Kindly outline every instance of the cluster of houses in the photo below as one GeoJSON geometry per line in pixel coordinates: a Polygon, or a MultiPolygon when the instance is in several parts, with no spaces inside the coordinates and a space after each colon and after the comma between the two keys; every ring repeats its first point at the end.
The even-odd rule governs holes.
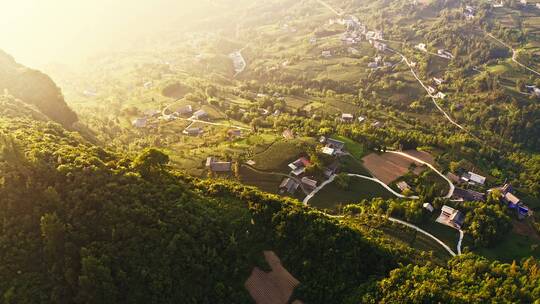
{"type": "MultiPolygon", "coordinates": [[[[349,113],[342,113],[340,117],[336,119],[340,122],[348,124],[353,123],[355,122],[355,118],[353,114],[349,113]]],[[[373,121],[375,122],[371,123],[371,127],[378,128],[379,128],[383,127],[383,123],[379,121],[373,121]]],[[[358,123],[363,123],[366,119],[366,118],[362,116],[358,116],[356,119],[358,123]]]]}
{"type": "Polygon", "coordinates": [[[385,62],[380,55],[377,55],[374,59],[374,61],[368,63],[368,67],[372,69],[375,69],[385,67],[389,67],[393,65],[389,62],[385,62]]]}
{"type": "Polygon", "coordinates": [[[311,163],[307,157],[301,157],[291,163],[287,166],[291,169],[290,176],[292,177],[288,177],[283,180],[282,181],[279,187],[280,193],[284,194],[285,193],[294,194],[300,186],[301,188],[312,190],[317,187],[317,181],[307,176],[303,176],[306,170],[311,164],[311,163]]]}

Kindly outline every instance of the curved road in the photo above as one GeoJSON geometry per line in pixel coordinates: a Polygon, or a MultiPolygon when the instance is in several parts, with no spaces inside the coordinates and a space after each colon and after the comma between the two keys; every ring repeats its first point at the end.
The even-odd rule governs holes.
{"type": "Polygon", "coordinates": [[[537,71],[523,64],[516,60],[517,54],[516,50],[509,45],[504,42],[496,37],[489,33],[486,33],[486,35],[495,40],[504,46],[512,51],[512,56],[511,60],[521,67],[539,76],[540,76],[540,72],[537,71]]]}

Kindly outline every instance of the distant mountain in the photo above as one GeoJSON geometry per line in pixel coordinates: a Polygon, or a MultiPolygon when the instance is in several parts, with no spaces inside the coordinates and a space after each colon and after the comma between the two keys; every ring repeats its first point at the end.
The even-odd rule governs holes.
{"type": "Polygon", "coordinates": [[[16,62],[13,57],[0,50],[0,91],[6,91],[11,95],[30,105],[34,106],[43,114],[49,118],[61,124],[65,127],[69,128],[79,119],[73,110],[69,108],[65,101],[61,91],[52,80],[49,76],[39,71],[28,68],[16,62]]]}

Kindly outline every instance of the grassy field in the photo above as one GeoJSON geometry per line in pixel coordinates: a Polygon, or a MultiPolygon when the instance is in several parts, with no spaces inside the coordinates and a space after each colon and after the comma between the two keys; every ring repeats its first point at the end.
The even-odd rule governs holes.
{"type": "Polygon", "coordinates": [[[315,140],[312,138],[297,138],[299,139],[287,140],[281,140],[272,144],[263,151],[254,155],[252,159],[256,162],[255,167],[260,170],[267,171],[273,171],[284,172],[288,171],[288,163],[307,151],[310,146],[315,145],[315,140]]]}
{"type": "Polygon", "coordinates": [[[279,185],[283,177],[276,175],[259,173],[252,170],[243,166],[240,170],[240,181],[244,184],[256,187],[263,191],[273,193],[277,193],[279,185]]]}
{"type": "Polygon", "coordinates": [[[330,137],[341,141],[345,143],[345,148],[352,156],[358,160],[362,160],[360,159],[365,155],[366,151],[364,146],[357,142],[347,137],[338,135],[333,135],[330,137]]]}
{"type": "Polygon", "coordinates": [[[484,256],[490,259],[495,259],[507,262],[510,262],[514,260],[518,261],[525,257],[533,256],[538,259],[540,256],[540,246],[538,242],[529,237],[510,232],[495,246],[491,248],[481,248],[473,251],[480,255],[484,256]]]}
{"type": "Polygon", "coordinates": [[[349,189],[345,190],[339,188],[334,182],[327,185],[321,190],[310,200],[309,204],[314,207],[322,209],[334,209],[341,205],[358,202],[364,199],[371,199],[376,197],[380,197],[388,199],[394,196],[383,187],[377,183],[367,180],[355,177],[351,177],[349,189]]]}

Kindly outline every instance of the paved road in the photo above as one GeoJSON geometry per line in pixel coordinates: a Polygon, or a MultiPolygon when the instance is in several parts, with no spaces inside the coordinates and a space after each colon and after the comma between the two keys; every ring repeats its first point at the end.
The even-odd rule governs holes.
{"type": "Polygon", "coordinates": [[[463,230],[460,229],[459,231],[460,235],[457,246],[457,249],[458,255],[461,255],[461,248],[462,242],[464,235],[464,234],[463,230]]]}
{"type": "Polygon", "coordinates": [[[448,193],[443,197],[446,198],[451,198],[454,192],[455,188],[451,180],[450,180],[432,165],[420,159],[400,151],[386,151],[389,153],[399,154],[400,155],[413,160],[417,162],[421,163],[427,166],[439,175],[444,179],[446,180],[449,185],[449,189],[448,193]]]}
{"type": "Polygon", "coordinates": [[[523,68],[539,76],[540,76],[540,72],[537,71],[517,61],[516,56],[517,58],[517,51],[509,45],[504,42],[496,37],[489,33],[486,33],[486,35],[495,40],[504,46],[508,48],[512,51],[512,61],[523,68]]]}
{"type": "Polygon", "coordinates": [[[403,54],[397,51],[390,48],[388,48],[388,50],[397,54],[400,55],[405,62],[407,64],[416,80],[418,81],[428,94],[431,98],[433,103],[440,112],[444,115],[447,120],[460,129],[468,133],[469,133],[464,127],[453,120],[439,105],[436,100],[435,96],[430,93],[427,87],[417,75],[413,68],[412,64],[408,60],[403,54]]]}
{"type": "MultiPolygon", "coordinates": [[[[414,229],[432,239],[440,245],[452,256],[456,256],[456,253],[446,244],[441,240],[436,237],[430,233],[415,225],[402,220],[391,217],[373,214],[373,215],[383,217],[389,220],[390,221],[395,222],[414,229]]],[[[335,216],[337,215],[332,215],[324,213],[328,216],[332,218],[342,218],[346,217],[342,215],[335,216]]],[[[460,246],[458,243],[458,254],[461,254],[460,250],[460,246]]]]}

